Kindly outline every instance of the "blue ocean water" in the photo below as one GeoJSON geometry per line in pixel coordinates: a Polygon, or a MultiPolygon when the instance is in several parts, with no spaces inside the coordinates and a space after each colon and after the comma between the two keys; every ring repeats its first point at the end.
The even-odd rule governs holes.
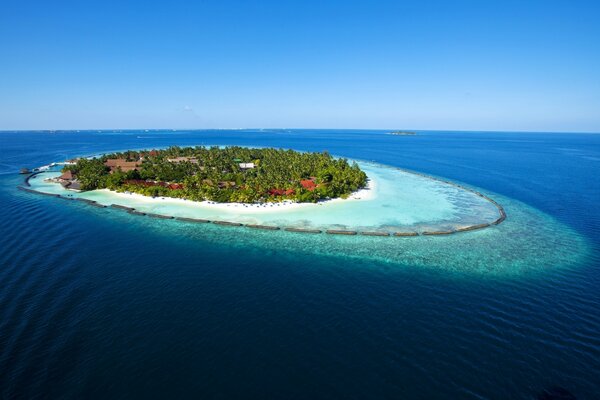
{"type": "Polygon", "coordinates": [[[246,130],[240,131],[0,132],[0,364],[0,398],[142,398],[189,397],[218,398],[451,398],[528,399],[552,387],[563,387],[581,399],[597,399],[600,392],[600,220],[600,135],[572,134],[464,132],[420,132],[415,136],[391,136],[382,131],[320,130],[246,130]],[[320,151],[414,170],[462,182],[496,195],[516,213],[512,224],[506,253],[498,243],[474,274],[470,251],[485,239],[476,235],[453,238],[436,257],[417,250],[418,244],[386,239],[389,252],[380,257],[369,257],[371,242],[340,238],[314,244],[300,235],[278,242],[265,233],[246,235],[219,227],[197,229],[172,222],[135,218],[123,213],[99,211],[86,206],[17,191],[18,170],[68,158],[130,148],[162,147],[170,145],[258,145],[320,151]],[[533,261],[528,234],[542,224],[549,242],[533,261]],[[536,269],[519,268],[519,274],[502,274],[525,254],[536,269]],[[356,257],[339,250],[344,245],[358,247],[356,257]],[[536,215],[540,218],[518,219],[518,215],[536,215]]]}

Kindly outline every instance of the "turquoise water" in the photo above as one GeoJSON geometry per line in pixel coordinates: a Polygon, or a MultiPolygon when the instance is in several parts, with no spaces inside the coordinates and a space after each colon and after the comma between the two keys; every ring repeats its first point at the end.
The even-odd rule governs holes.
{"type": "Polygon", "coordinates": [[[47,172],[30,179],[31,188],[39,191],[89,199],[105,205],[118,204],[134,208],[139,211],[173,216],[276,226],[327,229],[344,229],[362,231],[411,231],[442,230],[494,222],[499,216],[499,211],[493,203],[471,192],[443,182],[381,165],[358,162],[369,177],[369,188],[355,194],[352,199],[341,199],[315,204],[266,204],[259,207],[252,205],[217,205],[165,198],[157,199],[107,191],[97,191],[78,193],[64,189],[58,184],[47,180],[58,176],[60,172],[47,172]]]}
{"type": "MultiPolygon", "coordinates": [[[[262,231],[241,227],[229,227],[160,220],[128,214],[120,210],[98,209],[70,202],[64,203],[64,207],[71,207],[74,213],[86,212],[93,213],[100,218],[109,217],[117,224],[136,225],[142,231],[167,236],[182,236],[242,249],[248,246],[261,248],[265,250],[282,248],[316,256],[335,256],[387,262],[401,265],[450,270],[463,273],[511,275],[543,271],[552,268],[573,266],[590,252],[589,243],[575,231],[543,213],[517,201],[495,195],[505,208],[509,218],[499,225],[477,231],[465,232],[444,236],[396,237],[387,238],[358,236],[346,237],[328,235],[316,235],[279,231],[262,231]]],[[[294,226],[334,228],[341,226],[335,223],[331,226],[316,225],[303,218],[314,218],[305,214],[301,220],[295,219],[299,212],[288,213],[287,217],[274,220],[241,216],[237,219],[235,214],[207,212],[203,209],[196,213],[197,206],[182,209],[180,204],[173,206],[148,206],[132,200],[118,202],[143,211],[202,218],[213,217],[236,221],[280,224],[294,226]]],[[[85,196],[109,204],[113,202],[114,196],[109,194],[105,196],[85,196]]],[[[429,222],[425,225],[435,229],[444,229],[452,224],[443,221],[441,225],[429,222]]],[[[489,220],[497,219],[497,211],[495,207],[489,211],[489,220]]],[[[339,222],[338,217],[345,214],[343,210],[332,215],[333,222],[339,222]]],[[[342,227],[362,229],[362,224],[356,226],[347,224],[342,227]]],[[[434,215],[447,216],[447,210],[434,215]]],[[[378,229],[381,227],[368,225],[367,229],[378,229]]],[[[62,204],[65,200],[51,199],[62,204]]],[[[335,204],[339,209],[347,205],[335,204]]],[[[358,217],[370,215],[362,212],[358,217]]],[[[398,229],[407,230],[401,224],[398,229]]]]}
{"type": "MultiPolygon", "coordinates": [[[[205,226],[183,222],[170,222],[147,218],[139,222],[145,231],[154,230],[159,234],[187,236],[243,248],[249,245],[265,248],[283,248],[310,253],[316,256],[333,255],[376,260],[414,266],[443,268],[462,272],[512,275],[542,270],[552,266],[572,266],[590,251],[585,240],[573,230],[541,212],[512,199],[489,194],[500,201],[509,216],[503,223],[479,231],[465,232],[447,236],[390,238],[374,237],[329,237],[279,231],[257,232],[253,229],[205,226]]],[[[31,188],[39,191],[89,199],[105,205],[118,204],[134,208],[138,211],[173,216],[287,227],[393,232],[432,231],[455,229],[460,227],[493,222],[499,217],[498,209],[493,203],[471,192],[446,183],[385,166],[371,163],[360,163],[371,181],[371,188],[359,199],[286,207],[262,207],[257,210],[236,206],[229,209],[221,205],[209,205],[176,199],[155,199],[108,191],[74,192],[46,179],[58,176],[59,172],[43,173],[30,180],[31,188]]],[[[130,219],[143,217],[126,215],[121,223],[130,225],[130,219]]],[[[81,212],[77,207],[72,212],[81,212]]]]}
{"type": "MultiPolygon", "coordinates": [[[[0,266],[0,398],[190,398],[450,398],[531,399],[550,387],[563,387],[582,399],[594,399],[600,391],[600,344],[597,337],[600,330],[600,214],[596,205],[600,195],[600,136],[514,133],[422,132],[412,137],[395,137],[380,131],[249,131],[0,133],[0,266]],[[392,223],[421,230],[427,225],[457,225],[472,217],[495,216],[487,203],[456,188],[398,171],[395,167],[421,172],[465,185],[491,197],[505,208],[508,218],[498,226],[446,236],[386,237],[315,235],[155,219],[16,190],[23,177],[15,173],[22,167],[34,167],[77,156],[133,148],[224,143],[292,148],[305,151],[324,151],[362,161],[376,184],[370,208],[360,201],[315,206],[322,224],[369,220],[375,227],[392,223]],[[354,203],[359,211],[348,212],[354,203]]],[[[285,216],[285,223],[301,223],[306,210],[296,210],[285,216]]],[[[275,222],[280,212],[252,217],[275,222]]]]}

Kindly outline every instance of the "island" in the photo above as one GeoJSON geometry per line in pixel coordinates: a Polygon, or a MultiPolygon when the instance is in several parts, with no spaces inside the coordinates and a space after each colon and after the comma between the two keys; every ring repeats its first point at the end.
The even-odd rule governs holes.
{"type": "Polygon", "coordinates": [[[401,136],[412,135],[416,135],[416,132],[410,131],[391,131],[393,132],[389,132],[386,134],[393,135],[401,136]]]}
{"type": "Polygon", "coordinates": [[[18,190],[87,205],[100,209],[122,210],[132,215],[197,224],[246,227],[263,230],[341,235],[412,237],[419,236],[444,236],[455,233],[475,231],[501,224],[507,218],[503,207],[485,194],[461,184],[417,172],[371,162],[334,157],[326,152],[306,152],[267,148],[229,147],[172,147],[162,150],[135,150],[112,153],[108,151],[99,155],[54,162],[31,170],[18,190]]]}
{"type": "Polygon", "coordinates": [[[327,152],[306,152],[269,148],[249,148],[236,146],[224,147],[182,147],[175,146],[160,150],[130,151],[108,154],[92,158],[81,158],[67,164],[62,170],[62,175],[56,178],[65,188],[80,191],[107,189],[119,192],[130,192],[152,197],[168,197],[199,201],[210,201],[218,203],[263,203],[287,201],[302,203],[314,203],[325,199],[344,198],[367,185],[367,176],[355,162],[350,163],[347,159],[333,157],[327,152]]]}

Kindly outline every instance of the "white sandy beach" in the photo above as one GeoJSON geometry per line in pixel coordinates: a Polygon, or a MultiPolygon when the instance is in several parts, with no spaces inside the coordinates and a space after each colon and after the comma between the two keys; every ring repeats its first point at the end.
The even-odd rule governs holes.
{"type": "Polygon", "coordinates": [[[181,217],[235,222],[247,224],[257,224],[327,229],[331,227],[338,229],[371,230],[378,229],[413,229],[418,226],[432,230],[432,226],[438,227],[471,225],[492,221],[497,218],[497,209],[493,204],[473,193],[448,184],[411,173],[375,164],[360,162],[360,167],[370,176],[367,187],[352,194],[346,199],[339,198],[316,203],[296,203],[291,201],[257,204],[197,202],[182,199],[163,197],[153,198],[139,194],[119,193],[105,189],[77,193],[65,189],[59,184],[46,180],[61,174],[57,171],[44,173],[44,178],[35,178],[30,181],[32,188],[39,191],[92,200],[107,206],[113,204],[134,208],[141,212],[181,217]]]}
{"type": "Polygon", "coordinates": [[[339,198],[326,200],[316,203],[300,203],[287,200],[280,202],[258,203],[220,203],[209,201],[198,202],[184,199],[167,197],[151,197],[135,193],[123,193],[112,191],[108,189],[102,189],[95,191],[113,197],[114,196],[116,205],[119,202],[115,199],[124,199],[131,200],[148,205],[174,205],[185,204],[187,207],[192,206],[196,206],[200,208],[225,211],[234,211],[240,213],[257,214],[276,211],[289,211],[295,209],[325,206],[342,202],[348,202],[372,200],[376,198],[376,184],[373,179],[369,179],[366,187],[353,193],[345,199],[339,198]]]}

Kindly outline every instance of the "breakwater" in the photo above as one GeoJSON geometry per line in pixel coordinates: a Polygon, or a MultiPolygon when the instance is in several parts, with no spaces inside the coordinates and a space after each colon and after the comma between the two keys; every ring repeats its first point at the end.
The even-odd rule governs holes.
{"type": "MultiPolygon", "coordinates": [[[[483,223],[443,230],[403,231],[374,230],[368,231],[337,229],[321,229],[292,226],[279,226],[255,224],[245,224],[237,222],[222,220],[212,220],[181,217],[144,212],[131,207],[111,203],[110,208],[125,211],[132,215],[161,219],[174,219],[178,221],[192,223],[211,223],[217,225],[231,227],[243,227],[262,230],[282,230],[288,232],[318,234],[323,233],[331,235],[354,236],[358,235],[378,237],[391,236],[396,237],[437,236],[441,236],[484,229],[502,223],[507,217],[504,208],[492,198],[480,192],[460,184],[445,180],[418,172],[397,168],[401,171],[444,183],[474,194],[493,204],[498,209],[498,216],[493,222],[483,223]]],[[[41,171],[30,174],[26,177],[22,186],[18,186],[19,190],[37,194],[69,200],[75,200],[99,208],[106,208],[107,206],[92,200],[58,194],[48,193],[32,189],[29,180],[45,171],[41,171]]]]}
{"type": "Polygon", "coordinates": [[[26,177],[24,180],[24,184],[26,187],[30,187],[31,186],[29,182],[29,180],[40,174],[44,172],[45,171],[38,171],[40,172],[35,172],[28,175],[26,177]]]}
{"type": "MultiPolygon", "coordinates": [[[[493,199],[486,195],[480,192],[457,183],[439,178],[433,176],[410,170],[401,168],[396,168],[404,172],[412,174],[453,186],[472,193],[486,200],[491,203],[497,208],[499,215],[497,219],[489,224],[479,224],[461,228],[450,231],[450,233],[462,232],[476,230],[485,228],[491,225],[498,225],[506,219],[507,215],[503,207],[493,199]]],[[[437,232],[429,232],[429,234],[434,234],[437,232]]],[[[439,233],[444,234],[445,232],[440,231],[439,233]]]]}

